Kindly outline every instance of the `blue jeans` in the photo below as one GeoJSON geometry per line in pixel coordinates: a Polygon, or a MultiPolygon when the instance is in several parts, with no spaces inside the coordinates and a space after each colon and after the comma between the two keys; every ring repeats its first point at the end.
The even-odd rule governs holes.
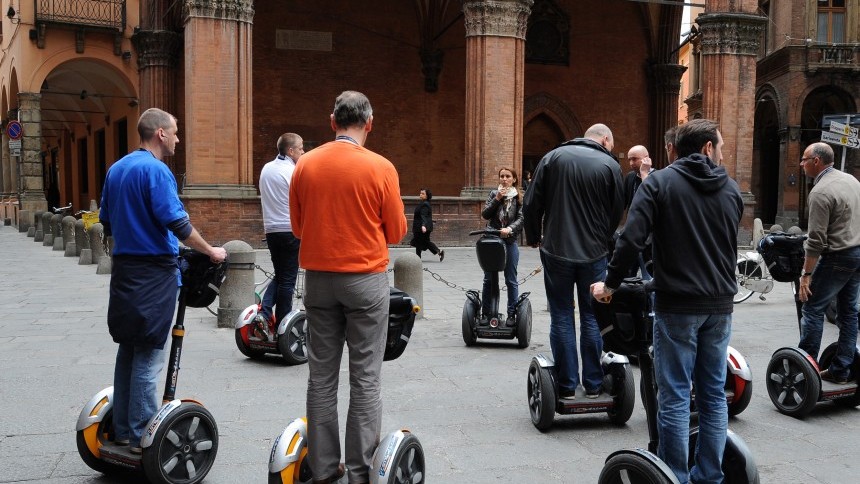
{"type": "Polygon", "coordinates": [[[550,327],[550,343],[557,373],[560,392],[574,392],[579,384],[579,371],[577,345],[574,317],[574,285],[579,306],[580,322],[580,348],[582,355],[582,383],[586,390],[597,390],[602,384],[604,374],[600,364],[602,349],[602,340],[596,318],[592,307],[591,284],[605,279],[607,262],[605,257],[593,262],[577,263],[561,260],[547,255],[541,250],[541,259],[544,269],[544,279],[551,320],[550,327]]]}
{"type": "Polygon", "coordinates": [[[727,367],[726,362],[727,348],[731,333],[732,314],[697,315],[664,313],[657,312],[655,316],[654,339],[655,374],[658,391],[658,455],[671,469],[681,483],[694,482],[699,484],[724,482],[721,464],[726,440],[728,413],[724,387],[727,367]],[[694,467],[688,470],[691,383],[695,381],[699,428],[694,467]]]}
{"type": "Polygon", "coordinates": [[[840,329],[836,356],[830,366],[833,376],[846,377],[855,354],[858,331],[858,291],[860,291],[860,246],[836,252],[823,254],[814,270],[810,284],[811,295],[802,308],[800,348],[807,352],[817,360],[822,340],[824,311],[834,297],[837,299],[838,324],[840,329]]]}
{"type": "Polygon", "coordinates": [[[297,279],[299,264],[298,258],[300,245],[300,240],[295,237],[292,232],[275,232],[266,234],[267,244],[269,248],[275,274],[275,280],[270,283],[265,292],[261,303],[263,316],[267,319],[271,318],[273,305],[275,309],[276,322],[280,322],[292,309],[292,301],[297,279]]]}
{"type": "MultiPolygon", "coordinates": [[[[517,267],[519,259],[519,251],[517,242],[506,244],[506,263],[504,273],[505,283],[507,287],[507,315],[511,315],[515,314],[516,304],[518,297],[517,267]]],[[[484,277],[482,295],[483,315],[494,316],[489,313],[493,310],[489,306],[492,291],[491,282],[491,273],[484,272],[484,277]]]]}
{"type": "Polygon", "coordinates": [[[156,413],[160,406],[161,400],[157,392],[157,383],[165,362],[165,350],[147,346],[136,346],[128,344],[120,344],[117,352],[114,375],[113,420],[116,440],[129,440],[131,446],[139,446],[142,435],[150,418],[156,413]]]}

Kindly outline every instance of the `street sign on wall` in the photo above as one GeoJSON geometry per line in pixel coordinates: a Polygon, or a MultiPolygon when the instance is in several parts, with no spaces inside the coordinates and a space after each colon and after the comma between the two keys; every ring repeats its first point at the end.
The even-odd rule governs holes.
{"type": "Polygon", "coordinates": [[[6,128],[6,132],[11,140],[20,140],[23,135],[23,130],[22,126],[20,122],[16,120],[12,120],[7,123],[6,128]]]}
{"type": "Polygon", "coordinates": [[[859,129],[836,121],[831,121],[829,130],[830,132],[845,135],[851,137],[857,138],[859,129]]]}
{"type": "Polygon", "coordinates": [[[10,153],[10,156],[21,156],[22,143],[21,139],[11,139],[8,144],[10,153]]]}

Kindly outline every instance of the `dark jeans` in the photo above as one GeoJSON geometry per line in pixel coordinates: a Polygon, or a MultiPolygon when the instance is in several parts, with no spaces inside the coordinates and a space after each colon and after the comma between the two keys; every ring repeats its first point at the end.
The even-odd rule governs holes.
{"type": "Polygon", "coordinates": [[[276,322],[280,322],[292,309],[292,302],[299,266],[298,260],[300,240],[295,237],[292,232],[275,232],[265,234],[270,252],[275,274],[275,280],[270,283],[263,297],[261,311],[264,317],[270,318],[272,314],[272,307],[275,307],[276,322]]]}
{"type": "MultiPolygon", "coordinates": [[[[515,315],[516,309],[516,304],[518,297],[517,267],[519,259],[519,251],[517,242],[506,244],[506,263],[504,272],[505,284],[507,288],[507,316],[515,315]]],[[[484,272],[482,295],[483,314],[493,318],[496,314],[490,314],[493,309],[489,306],[491,297],[491,273],[484,272]]]]}

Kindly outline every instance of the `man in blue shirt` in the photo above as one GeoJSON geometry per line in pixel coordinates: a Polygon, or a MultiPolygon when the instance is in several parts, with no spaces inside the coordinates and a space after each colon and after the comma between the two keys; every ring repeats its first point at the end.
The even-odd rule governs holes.
{"type": "Polygon", "coordinates": [[[141,453],[140,440],[147,423],[160,406],[156,385],[165,360],[164,349],[176,304],[178,287],[181,283],[177,257],[179,252],[178,240],[210,257],[213,262],[221,262],[227,257],[224,248],[210,246],[192,226],[179,198],[175,178],[163,161],[165,157],[173,155],[178,142],[176,117],[157,108],[150,108],[141,115],[137,127],[141,141],[139,149],[125,156],[109,168],[103,190],[99,217],[106,234],[114,237],[108,318],[109,333],[119,345],[116,358],[114,377],[113,419],[116,444],[131,445],[131,452],[141,453]]]}

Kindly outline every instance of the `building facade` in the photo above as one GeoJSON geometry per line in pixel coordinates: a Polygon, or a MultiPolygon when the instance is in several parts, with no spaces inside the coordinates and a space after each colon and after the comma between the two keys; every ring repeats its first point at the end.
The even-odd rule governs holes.
{"type": "MultiPolygon", "coordinates": [[[[3,56],[0,67],[4,123],[16,118],[24,123],[24,142],[20,156],[13,155],[4,132],[2,158],[4,217],[23,227],[35,211],[72,202],[76,210],[99,198],[105,169],[125,152],[138,146],[134,123],[142,109],[157,106],[178,115],[181,141],[176,156],[169,160],[194,224],[214,243],[238,238],[256,245],[263,235],[256,181],[263,164],[275,157],[275,143],[281,132],[299,132],[309,149],[333,139],[328,119],[336,95],[347,88],[364,92],[374,105],[374,129],[367,146],[389,158],[398,169],[409,216],[420,187],[433,190],[438,243],[471,244],[466,232],[483,225],[478,213],[502,166],[529,172],[546,152],[598,122],[607,124],[615,133],[615,152],[626,171],[625,151],[634,144],[647,145],[659,168],[667,163],[662,147],[664,130],[677,123],[680,79],[686,68],[677,63],[682,5],[626,0],[371,0],[363,3],[338,0],[183,0],[75,0],[36,1],[32,6],[5,1],[15,14],[3,18],[3,56]],[[122,22],[98,29],[67,16],[46,17],[47,5],[89,5],[95,18],[106,3],[122,14],[122,22]]],[[[720,120],[726,144],[724,163],[740,184],[748,202],[747,226],[757,205],[752,190],[753,116],[756,111],[756,62],[765,21],[757,0],[706,0],[697,26],[701,34],[701,114],[720,120]]]]}

